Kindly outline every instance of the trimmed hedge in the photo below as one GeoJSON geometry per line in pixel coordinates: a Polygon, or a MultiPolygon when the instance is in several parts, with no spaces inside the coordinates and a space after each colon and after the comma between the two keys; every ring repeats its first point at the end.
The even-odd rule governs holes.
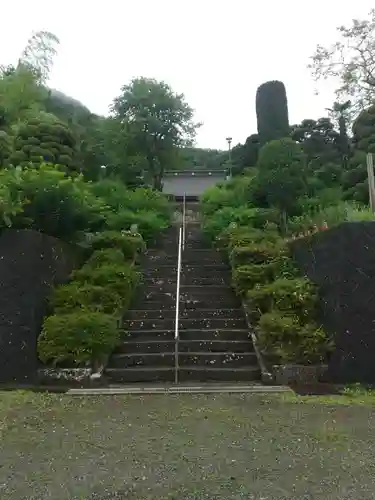
{"type": "Polygon", "coordinates": [[[120,264],[124,264],[124,255],[121,249],[113,248],[107,248],[99,250],[95,250],[85,264],[94,268],[99,267],[105,264],[111,263],[120,264]]]}
{"type": "Polygon", "coordinates": [[[123,308],[123,299],[120,293],[115,290],[102,286],[85,283],[74,281],[56,289],[51,298],[51,304],[56,315],[59,313],[65,314],[70,311],[74,312],[77,309],[87,309],[108,314],[119,314],[123,308]]]}
{"type": "Polygon", "coordinates": [[[73,312],[64,314],[60,313],[55,314],[45,319],[42,332],[39,338],[39,353],[40,359],[44,362],[52,362],[56,365],[63,363],[68,363],[74,366],[90,365],[94,362],[102,360],[111,353],[113,349],[120,340],[120,333],[115,316],[99,312],[77,309],[73,312]]]}
{"type": "MultiPolygon", "coordinates": [[[[275,364],[288,362],[306,364],[324,362],[334,345],[317,321],[318,290],[316,286],[305,277],[301,277],[301,273],[292,259],[287,241],[280,236],[271,220],[270,223],[265,222],[263,228],[232,224],[220,228],[215,226],[216,235],[215,244],[228,255],[232,268],[232,283],[236,293],[244,298],[257,333],[260,347],[267,359],[275,364]]],[[[211,227],[209,218],[216,215],[211,213],[204,222],[207,227],[211,227]]]]}
{"type": "Polygon", "coordinates": [[[256,286],[248,291],[246,297],[252,316],[259,319],[265,314],[275,310],[296,316],[302,325],[307,320],[312,319],[316,314],[317,293],[316,288],[310,281],[304,278],[291,279],[279,278],[271,283],[256,286]]]}
{"type": "Polygon", "coordinates": [[[122,296],[125,307],[129,305],[131,298],[131,293],[134,288],[139,282],[140,274],[135,269],[134,264],[126,264],[120,265],[116,263],[108,263],[98,267],[93,267],[88,264],[84,265],[81,269],[72,274],[74,283],[87,284],[104,287],[109,291],[117,293],[122,296]]]}
{"type": "Polygon", "coordinates": [[[137,254],[143,247],[143,241],[140,236],[110,232],[96,234],[89,249],[97,248],[83,266],[72,273],[70,283],[57,287],[50,300],[54,313],[45,319],[42,332],[38,340],[38,351],[40,359],[44,362],[56,365],[83,366],[94,365],[103,361],[113,350],[121,339],[120,321],[130,303],[141,276],[135,264],[137,254]]]}
{"type": "Polygon", "coordinates": [[[90,241],[90,249],[92,252],[96,250],[112,249],[116,248],[121,250],[126,260],[133,260],[137,254],[145,249],[145,244],[141,235],[139,234],[134,234],[129,231],[124,232],[112,231],[105,231],[93,235],[90,241]]]}
{"type": "Polygon", "coordinates": [[[288,315],[276,310],[266,313],[261,316],[257,330],[259,346],[269,357],[276,362],[286,363],[290,362],[294,363],[309,364],[321,363],[325,361],[327,353],[331,350],[333,346],[332,342],[328,339],[322,327],[318,327],[314,321],[301,325],[299,318],[293,315],[288,315]]]}

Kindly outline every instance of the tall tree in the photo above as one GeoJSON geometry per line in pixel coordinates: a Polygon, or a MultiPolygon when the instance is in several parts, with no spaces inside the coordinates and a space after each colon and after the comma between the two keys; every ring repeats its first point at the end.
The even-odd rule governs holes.
{"type": "Polygon", "coordinates": [[[257,89],[256,98],[256,108],[258,132],[260,147],[270,141],[289,136],[289,128],[288,109],[286,92],[284,84],[279,81],[270,81],[263,84],[257,89]]]}
{"type": "Polygon", "coordinates": [[[329,118],[324,117],[317,120],[309,119],[305,119],[299,124],[291,127],[291,138],[301,144],[311,170],[318,168],[327,162],[333,162],[339,159],[339,152],[338,147],[339,133],[334,129],[334,125],[329,118]]]}
{"type": "Polygon", "coordinates": [[[20,57],[17,65],[10,65],[0,68],[0,121],[3,126],[9,126],[15,122],[19,122],[35,114],[44,109],[43,101],[47,95],[47,91],[44,85],[48,79],[56,51],[56,46],[59,42],[57,37],[52,33],[44,31],[34,32],[29,40],[20,57]]]}
{"type": "Polygon", "coordinates": [[[341,159],[342,168],[346,170],[351,152],[351,145],[350,140],[348,134],[348,125],[350,118],[351,102],[352,101],[348,100],[344,102],[335,102],[332,109],[329,109],[334,120],[337,122],[339,131],[339,136],[337,140],[337,144],[341,159]]]}
{"type": "Polygon", "coordinates": [[[229,153],[218,150],[193,147],[184,147],[179,149],[179,157],[178,168],[183,170],[196,169],[223,169],[229,153]]]}
{"type": "Polygon", "coordinates": [[[12,72],[7,71],[0,73],[0,114],[3,127],[8,127],[14,123],[21,121],[32,115],[34,115],[43,109],[43,101],[45,94],[45,89],[37,84],[34,74],[22,66],[17,68],[12,72]]]}
{"type": "Polygon", "coordinates": [[[292,214],[298,203],[298,198],[307,193],[307,187],[305,165],[306,165],[305,158],[302,147],[290,138],[282,138],[282,139],[271,141],[266,144],[260,149],[258,163],[258,172],[256,180],[258,195],[266,199],[269,205],[277,208],[280,212],[281,228],[285,230],[286,224],[287,216],[292,214]]]}
{"type": "Polygon", "coordinates": [[[50,71],[52,67],[54,58],[57,53],[56,46],[59,45],[59,40],[57,36],[50,32],[46,31],[38,31],[33,33],[29,39],[25,48],[24,49],[18,62],[18,67],[22,66],[26,68],[34,74],[40,84],[46,83],[49,77],[50,71]]]}
{"type": "Polygon", "coordinates": [[[115,99],[112,108],[113,117],[123,126],[127,148],[138,152],[144,157],[147,167],[147,172],[151,177],[154,188],[161,190],[164,172],[176,158],[176,148],[192,144],[198,124],[193,122],[193,110],[186,102],[183,94],[176,94],[167,83],[147,78],[136,78],[122,88],[120,96],[115,99]]]}
{"type": "Polygon", "coordinates": [[[259,138],[258,134],[253,134],[246,138],[245,144],[238,144],[233,147],[231,157],[233,168],[233,175],[241,174],[245,168],[250,168],[255,166],[257,162],[259,150],[259,138]]]}
{"type": "Polygon", "coordinates": [[[374,100],[375,86],[375,9],[371,9],[368,20],[353,20],[350,26],[341,26],[337,28],[339,39],[331,45],[326,47],[318,45],[309,65],[313,75],[316,80],[332,78],[339,81],[337,92],[338,98],[345,100],[350,98],[353,104],[352,111],[354,112],[364,108],[374,100]]]}

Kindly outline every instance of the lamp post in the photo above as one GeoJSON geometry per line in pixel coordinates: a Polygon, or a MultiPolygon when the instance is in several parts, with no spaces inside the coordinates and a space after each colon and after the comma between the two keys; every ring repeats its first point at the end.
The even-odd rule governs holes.
{"type": "Polygon", "coordinates": [[[232,178],[232,168],[231,153],[231,149],[232,137],[227,137],[226,140],[228,144],[228,148],[229,166],[229,178],[232,178]]]}
{"type": "Polygon", "coordinates": [[[100,174],[101,179],[104,179],[106,176],[106,167],[105,165],[101,165],[100,169],[101,175],[100,174]]]}

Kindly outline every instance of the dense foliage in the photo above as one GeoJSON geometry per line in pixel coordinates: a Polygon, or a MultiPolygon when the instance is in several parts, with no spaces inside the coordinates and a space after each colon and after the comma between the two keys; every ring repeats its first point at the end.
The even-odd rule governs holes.
{"type": "Polygon", "coordinates": [[[42,31],[33,34],[15,66],[0,67],[0,167],[11,164],[15,166],[48,162],[62,165],[68,172],[79,171],[88,180],[98,180],[104,177],[119,179],[130,188],[147,184],[161,190],[164,170],[178,168],[181,161],[180,153],[183,147],[191,145],[199,124],[193,121],[193,111],[182,94],[177,94],[164,82],[142,77],[134,79],[122,87],[120,95],[113,100],[109,117],[98,116],[90,112],[82,103],[58,91],[47,88],[46,84],[59,41],[52,33],[42,31]]]}
{"type": "MultiPolygon", "coordinates": [[[[291,258],[287,240],[280,236],[276,224],[272,222],[272,212],[263,211],[261,218],[240,217],[234,222],[218,215],[222,209],[212,212],[209,201],[209,193],[206,194],[202,202],[202,210],[205,214],[204,225],[206,232],[220,248],[226,252],[232,267],[233,287],[242,298],[247,306],[249,317],[256,329],[259,346],[269,364],[291,362],[307,364],[326,361],[333,344],[321,327],[317,319],[317,308],[318,296],[316,287],[306,278],[301,277],[291,258]]],[[[258,209],[245,205],[237,208],[237,213],[247,214],[258,209]]]]}
{"type": "MultiPolygon", "coordinates": [[[[81,268],[73,272],[69,283],[58,287],[54,292],[51,298],[52,314],[45,319],[42,332],[38,340],[38,352],[42,361],[60,366],[93,366],[105,362],[107,357],[121,339],[120,320],[130,304],[135,289],[140,279],[140,274],[135,265],[136,255],[142,247],[139,236],[120,234],[115,238],[111,238],[112,247],[98,250],[96,243],[91,246],[91,256],[81,268]],[[133,243],[136,238],[139,244],[133,243]]],[[[107,237],[95,241],[108,241],[107,237]]]]}
{"type": "Polygon", "coordinates": [[[162,189],[162,182],[165,170],[176,162],[179,147],[192,144],[198,124],[193,122],[193,110],[186,102],[183,94],[176,94],[166,83],[147,78],[135,78],[129,84],[122,87],[120,96],[115,99],[112,108],[113,117],[122,127],[124,150],[129,152],[130,156],[137,156],[139,161],[143,165],[154,188],[160,190],[162,189]]]}
{"type": "Polygon", "coordinates": [[[97,116],[78,101],[46,86],[59,40],[50,32],[33,33],[16,64],[0,68],[0,228],[31,228],[75,244],[85,264],[73,273],[71,281],[56,290],[51,301],[51,315],[46,319],[39,342],[39,353],[43,360],[59,364],[94,364],[109,354],[119,338],[118,321],[128,306],[138,280],[137,257],[169,224],[171,216],[169,202],[161,193],[164,171],[184,168],[231,169],[235,177],[208,190],[202,198],[203,225],[205,233],[226,253],[233,268],[233,285],[249,306],[250,314],[257,326],[260,345],[271,358],[307,362],[324,360],[331,344],[316,321],[317,290],[306,280],[300,277],[290,258],[287,240],[349,220],[374,219],[364,206],[368,201],[366,154],[375,150],[375,109],[373,105],[375,18],[375,9],[367,21],[354,21],[353,26],[339,28],[342,40],[329,49],[318,47],[312,64],[316,76],[335,76],[341,80],[338,97],[327,117],[309,118],[289,127],[287,99],[284,84],[278,81],[267,82],[260,86],[255,97],[258,129],[230,151],[207,150],[191,147],[199,124],[194,122],[193,111],[182,94],[178,94],[165,82],[143,77],[133,79],[122,87],[120,95],[113,100],[109,117],[97,116]],[[346,40],[354,50],[346,51],[346,40]]]}
{"type": "Polygon", "coordinates": [[[257,89],[256,98],[256,108],[258,132],[260,145],[263,145],[270,141],[289,136],[289,124],[287,100],[285,87],[283,83],[279,81],[270,81],[263,84],[257,89]]]}
{"type": "Polygon", "coordinates": [[[370,107],[360,113],[353,125],[353,135],[350,139],[347,130],[350,102],[333,104],[332,119],[306,120],[287,129],[287,114],[284,113],[284,127],[271,128],[273,112],[277,113],[281,100],[286,107],[286,99],[280,98],[280,102],[272,103],[271,97],[264,108],[263,122],[258,120],[259,136],[252,144],[257,147],[248,166],[241,165],[241,175],[207,190],[201,198],[204,232],[226,254],[232,267],[233,287],[246,303],[249,316],[255,327],[259,346],[270,364],[289,362],[307,364],[325,362],[334,345],[321,326],[318,313],[319,290],[307,279],[301,275],[292,258],[288,241],[349,221],[374,220],[374,216],[363,203],[369,201],[366,170],[366,153],[373,150],[372,137],[374,108],[370,107]]]}
{"type": "Polygon", "coordinates": [[[14,146],[10,161],[14,165],[27,165],[31,164],[38,165],[43,162],[49,162],[54,164],[63,166],[68,173],[80,169],[75,157],[76,149],[76,140],[73,133],[67,125],[57,119],[54,115],[50,115],[46,113],[40,113],[37,117],[30,119],[26,122],[21,124],[17,127],[14,139],[14,146]]]}

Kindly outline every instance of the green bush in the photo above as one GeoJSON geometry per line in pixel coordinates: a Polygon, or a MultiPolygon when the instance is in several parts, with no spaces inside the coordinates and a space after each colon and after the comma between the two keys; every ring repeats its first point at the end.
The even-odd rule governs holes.
{"type": "Polygon", "coordinates": [[[205,217],[212,216],[221,209],[226,208],[231,209],[241,207],[243,210],[248,208],[250,203],[250,198],[252,178],[247,176],[242,176],[240,177],[236,177],[231,180],[207,189],[201,198],[200,203],[201,211],[205,217]]]}
{"type": "Polygon", "coordinates": [[[105,180],[92,184],[91,189],[94,194],[104,200],[111,210],[111,214],[108,218],[108,228],[111,230],[126,230],[136,223],[138,230],[146,242],[152,241],[161,231],[169,226],[172,218],[172,209],[167,197],[159,192],[149,188],[138,188],[134,190],[127,189],[125,185],[120,182],[112,180],[105,180]]]}
{"type": "Polygon", "coordinates": [[[275,309],[293,314],[300,319],[301,324],[305,323],[308,319],[313,319],[316,313],[317,295],[317,287],[305,278],[288,279],[281,278],[271,283],[254,287],[253,289],[248,291],[247,298],[250,310],[254,318],[259,318],[264,314],[272,311],[275,309]]]}
{"type": "Polygon", "coordinates": [[[204,235],[213,241],[223,230],[227,229],[229,225],[235,223],[234,218],[234,209],[230,207],[225,207],[219,210],[218,210],[209,218],[204,219],[202,227],[204,235]]]}
{"type": "Polygon", "coordinates": [[[93,268],[97,268],[110,263],[122,265],[126,262],[124,258],[124,254],[122,250],[118,248],[107,248],[99,250],[95,250],[87,261],[85,266],[89,266],[93,268]]]}
{"type": "Polygon", "coordinates": [[[101,313],[78,309],[74,312],[67,314],[59,314],[53,315],[45,319],[41,335],[38,340],[38,353],[41,361],[46,363],[51,362],[55,364],[67,364],[77,366],[89,365],[102,360],[111,353],[120,340],[120,334],[115,316],[101,313]]]}
{"type": "Polygon", "coordinates": [[[218,210],[209,217],[204,218],[203,229],[204,233],[212,240],[218,237],[227,230],[230,230],[237,227],[248,228],[248,230],[260,230],[265,228],[268,223],[274,223],[277,219],[277,211],[268,209],[249,208],[246,204],[238,207],[224,207],[218,210]]]}
{"type": "Polygon", "coordinates": [[[124,298],[116,291],[107,287],[88,284],[82,284],[73,280],[71,283],[58,287],[54,292],[50,301],[55,314],[63,314],[72,313],[80,309],[86,309],[92,312],[93,311],[101,312],[106,314],[121,315],[123,308],[124,298]]]}
{"type": "Polygon", "coordinates": [[[121,182],[109,179],[106,179],[92,184],[91,188],[94,194],[105,200],[106,204],[110,206],[114,211],[129,210],[136,212],[140,210],[154,211],[162,215],[167,219],[171,216],[171,207],[167,197],[158,191],[148,188],[138,188],[134,190],[130,190],[121,182]]]}
{"type": "Polygon", "coordinates": [[[2,219],[6,221],[5,225],[17,228],[31,228],[61,239],[69,241],[75,240],[82,232],[99,230],[104,227],[106,218],[107,208],[103,201],[93,196],[89,191],[87,185],[81,176],[74,178],[68,177],[55,166],[42,163],[38,169],[33,168],[21,167],[5,169],[0,172],[0,183],[2,187],[0,211],[2,219]]]}
{"type": "Polygon", "coordinates": [[[279,311],[273,311],[263,315],[260,319],[257,335],[260,349],[275,363],[288,363],[313,364],[326,362],[328,353],[333,349],[333,344],[322,329],[312,322],[302,325],[296,316],[286,314],[279,311]]]}
{"type": "Polygon", "coordinates": [[[72,281],[68,284],[61,286],[55,290],[50,301],[54,314],[45,319],[42,335],[38,338],[38,348],[42,361],[58,364],[64,363],[78,365],[95,362],[106,357],[113,349],[119,337],[116,324],[130,304],[135,289],[140,279],[140,274],[133,263],[125,261],[122,249],[116,248],[105,248],[94,252],[82,268],[72,273],[72,281]],[[67,341],[64,345],[64,332],[62,328],[63,322],[67,322],[67,341]],[[105,329],[108,324],[108,335],[105,329]]]}
{"type": "Polygon", "coordinates": [[[339,225],[345,222],[370,221],[374,221],[375,217],[374,216],[369,208],[360,204],[352,202],[342,202],[334,206],[322,208],[314,212],[306,213],[303,215],[297,217],[293,217],[288,220],[288,232],[290,235],[302,233],[306,233],[308,231],[312,231],[316,228],[322,228],[324,223],[327,223],[329,228],[339,225]]]}
{"type": "Polygon", "coordinates": [[[77,154],[77,138],[67,125],[59,121],[53,114],[41,113],[37,116],[35,116],[26,122],[21,122],[15,129],[14,151],[17,155],[11,158],[13,165],[19,158],[18,153],[23,153],[25,157],[23,164],[30,162],[35,162],[36,166],[45,161],[50,161],[63,166],[70,166],[74,164],[74,159],[77,154]],[[57,154],[49,148],[53,143],[53,149],[57,150],[57,154]]]}
{"type": "Polygon", "coordinates": [[[234,228],[229,232],[228,245],[229,250],[235,247],[244,247],[250,245],[255,245],[260,243],[265,244],[276,245],[282,246],[284,243],[277,231],[266,230],[262,230],[251,227],[244,227],[240,227],[234,228]]]}
{"type": "Polygon", "coordinates": [[[135,212],[144,211],[154,212],[160,214],[165,220],[170,221],[172,214],[172,208],[167,196],[159,191],[149,188],[142,187],[134,190],[128,190],[127,195],[123,203],[123,207],[135,212]]]}
{"type": "Polygon", "coordinates": [[[169,224],[168,220],[164,218],[158,213],[154,211],[140,210],[137,213],[129,210],[123,210],[119,212],[110,214],[107,224],[109,229],[120,231],[124,229],[129,229],[133,225],[137,225],[138,232],[139,232],[147,243],[152,242],[160,233],[162,231],[168,228],[169,224]]]}
{"type": "Polygon", "coordinates": [[[240,265],[251,264],[265,264],[273,261],[287,251],[285,243],[282,241],[279,243],[275,243],[265,240],[258,243],[253,243],[246,246],[235,246],[230,253],[230,260],[232,267],[236,267],[240,265]]]}
{"type": "Polygon", "coordinates": [[[120,249],[123,253],[125,259],[130,260],[134,260],[138,252],[144,250],[145,246],[142,237],[138,234],[131,234],[128,232],[108,231],[104,231],[94,235],[90,242],[91,250],[116,249],[120,249]]]}
{"type": "Polygon", "coordinates": [[[106,288],[109,291],[119,294],[123,299],[124,309],[129,306],[134,288],[136,287],[140,279],[140,273],[136,271],[134,265],[121,265],[113,263],[115,264],[106,264],[100,267],[94,268],[87,264],[86,264],[79,270],[74,272],[72,276],[73,280],[82,284],[89,284],[106,288]]]}
{"type": "Polygon", "coordinates": [[[233,270],[232,279],[233,287],[238,295],[245,295],[250,290],[256,286],[256,285],[270,283],[274,277],[275,271],[275,266],[273,262],[269,264],[254,264],[238,266],[233,270]]]}

